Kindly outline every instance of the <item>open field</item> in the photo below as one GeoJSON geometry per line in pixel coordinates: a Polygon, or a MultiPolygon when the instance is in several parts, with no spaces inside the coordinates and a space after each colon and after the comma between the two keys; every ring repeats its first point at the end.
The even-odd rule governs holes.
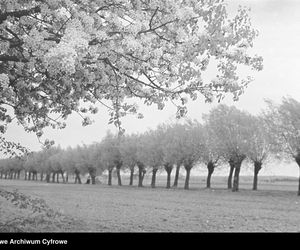
{"type": "MultiPolygon", "coordinates": [[[[251,178],[241,176],[240,191],[236,193],[226,189],[226,177],[216,177],[212,179],[212,190],[205,189],[205,177],[192,177],[189,191],[182,189],[182,178],[177,189],[164,189],[165,177],[158,177],[158,186],[155,190],[148,187],[140,188],[127,186],[128,180],[124,178],[124,186],[120,187],[103,184],[92,185],[58,184],[18,180],[0,180],[0,190],[11,192],[15,190],[32,199],[38,198],[39,203],[48,211],[48,220],[44,219],[39,223],[34,219],[28,220],[28,224],[35,224],[22,227],[21,231],[49,231],[104,232],[230,232],[261,232],[265,231],[278,232],[300,232],[300,201],[297,195],[297,180],[290,178],[267,177],[261,178],[258,191],[251,191],[251,178]],[[48,223],[46,228],[44,223],[48,223]]],[[[20,207],[12,211],[12,205],[0,195],[0,223],[4,224],[5,219],[9,216],[13,218],[19,216],[25,220],[29,213],[24,213],[20,207]]],[[[14,229],[6,227],[6,231],[18,231],[17,225],[14,229]]],[[[149,180],[145,178],[145,186],[149,180]]]]}

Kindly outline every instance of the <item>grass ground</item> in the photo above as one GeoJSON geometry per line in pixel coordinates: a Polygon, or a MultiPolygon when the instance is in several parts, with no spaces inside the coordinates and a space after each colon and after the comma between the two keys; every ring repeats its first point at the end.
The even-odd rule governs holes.
{"type": "MultiPolygon", "coordinates": [[[[297,195],[297,180],[289,178],[261,178],[258,191],[251,191],[251,178],[241,176],[240,191],[236,193],[226,189],[226,177],[216,177],[212,179],[212,189],[205,189],[205,177],[193,177],[191,181],[190,190],[184,190],[182,177],[177,189],[164,189],[165,177],[159,177],[156,190],[149,187],[140,188],[127,186],[128,178],[123,180],[124,186],[118,187],[115,179],[112,186],[108,186],[104,183],[95,185],[58,184],[16,180],[0,180],[0,189],[10,193],[22,193],[24,200],[38,200],[37,205],[43,204],[46,209],[43,213],[31,213],[31,218],[27,221],[30,211],[26,213],[22,209],[0,195],[0,232],[3,224],[7,223],[8,216],[12,222],[15,217],[25,220],[25,224],[20,230],[26,231],[99,232],[230,232],[300,232],[300,201],[297,195]],[[45,211],[52,211],[48,219],[45,211]],[[44,219],[39,222],[41,215],[44,219]]],[[[6,227],[6,231],[18,231],[18,227],[14,224],[14,228],[6,227]]],[[[146,179],[144,184],[148,185],[150,179],[146,179]]]]}

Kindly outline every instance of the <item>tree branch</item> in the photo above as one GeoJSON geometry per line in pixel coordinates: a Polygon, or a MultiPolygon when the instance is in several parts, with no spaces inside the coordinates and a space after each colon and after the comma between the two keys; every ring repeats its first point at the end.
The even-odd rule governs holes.
{"type": "Polygon", "coordinates": [[[2,13],[0,15],[0,24],[2,24],[9,16],[19,18],[23,16],[27,16],[36,13],[40,13],[41,11],[40,5],[35,7],[30,9],[24,10],[15,11],[2,13]]]}

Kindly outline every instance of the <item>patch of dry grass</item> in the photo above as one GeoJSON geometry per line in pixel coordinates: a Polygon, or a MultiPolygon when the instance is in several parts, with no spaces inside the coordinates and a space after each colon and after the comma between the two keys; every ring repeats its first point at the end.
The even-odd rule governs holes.
{"type": "Polygon", "coordinates": [[[72,230],[75,221],[72,217],[68,217],[56,211],[49,207],[43,199],[39,198],[31,198],[30,196],[22,194],[18,190],[8,191],[0,188],[0,232],[45,232],[68,231],[72,230]]]}
{"type": "MultiPolygon", "coordinates": [[[[1,181],[1,188],[11,192],[16,189],[33,199],[43,199],[52,211],[57,211],[60,215],[74,218],[69,226],[61,219],[62,225],[55,229],[59,231],[96,232],[233,232],[300,232],[300,201],[295,190],[297,182],[276,186],[276,183],[264,183],[259,186],[260,191],[251,191],[251,183],[241,183],[241,191],[235,192],[226,189],[224,184],[213,182],[213,189],[205,189],[192,181],[191,190],[184,190],[182,187],[168,190],[164,188],[164,179],[158,181],[159,186],[155,190],[149,187],[139,188],[125,185],[121,187],[102,184],[95,185],[55,184],[50,184],[38,182],[13,181],[5,180],[1,181]]],[[[40,232],[46,230],[39,227],[40,232]]],[[[3,218],[1,215],[1,224],[3,218]]]]}

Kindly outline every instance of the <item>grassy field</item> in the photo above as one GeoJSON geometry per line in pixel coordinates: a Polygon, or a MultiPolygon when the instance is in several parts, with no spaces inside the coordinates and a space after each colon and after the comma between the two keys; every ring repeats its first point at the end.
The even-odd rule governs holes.
{"type": "MultiPolygon", "coordinates": [[[[147,186],[143,188],[127,186],[128,178],[123,178],[123,187],[108,186],[104,183],[95,185],[57,184],[18,180],[0,180],[0,215],[0,231],[57,232],[179,232],[300,232],[300,200],[297,194],[297,179],[292,178],[266,177],[260,179],[258,191],[251,191],[251,177],[241,177],[240,190],[237,194],[226,189],[226,177],[213,177],[212,182],[212,189],[205,189],[205,177],[193,177],[191,181],[190,190],[183,190],[183,178],[180,179],[179,188],[175,189],[164,189],[165,177],[158,177],[158,188],[152,189],[147,186]],[[18,200],[22,200],[21,204],[18,200]]],[[[149,184],[149,179],[145,179],[145,185],[149,184]]],[[[116,180],[112,183],[116,185],[116,180]]]]}

